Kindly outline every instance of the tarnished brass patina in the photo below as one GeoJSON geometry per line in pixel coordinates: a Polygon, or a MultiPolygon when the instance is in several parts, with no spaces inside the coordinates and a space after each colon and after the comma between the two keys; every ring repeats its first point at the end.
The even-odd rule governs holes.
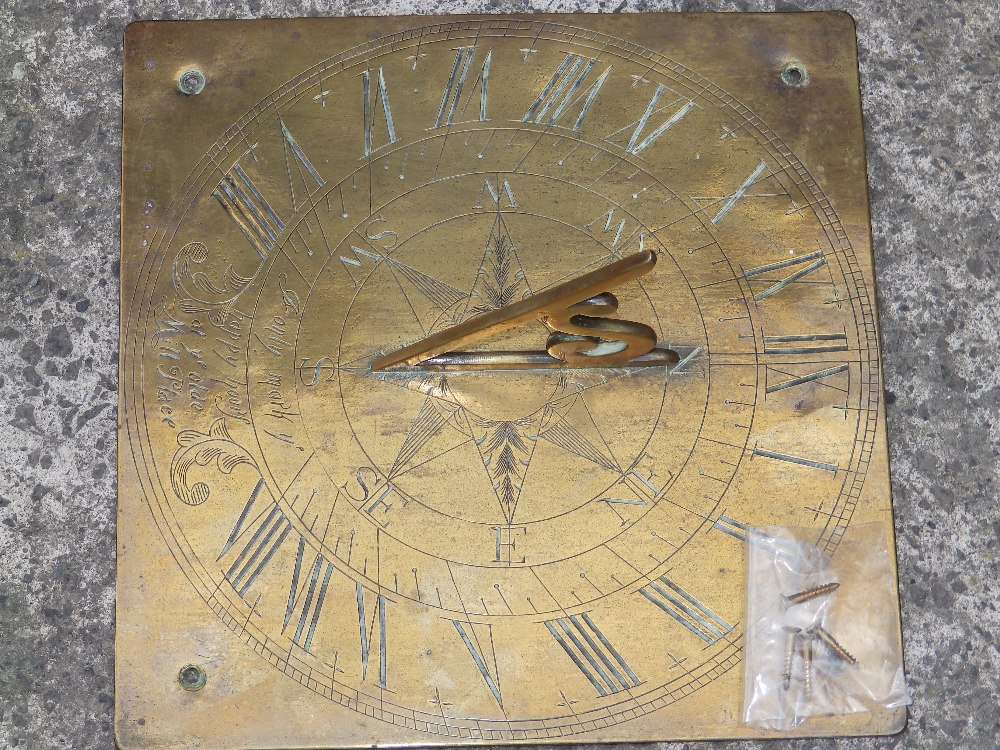
{"type": "MultiPolygon", "coordinates": [[[[122,747],[297,748],[628,741],[767,736],[740,723],[746,530],[754,526],[804,526],[831,555],[852,523],[879,521],[892,528],[855,36],[848,15],[824,13],[314,19],[138,23],[129,27],[125,43],[116,729],[122,747]],[[192,69],[202,74],[197,92],[178,85],[192,69]]],[[[813,718],[789,734],[880,734],[900,729],[904,711],[813,718]]]]}

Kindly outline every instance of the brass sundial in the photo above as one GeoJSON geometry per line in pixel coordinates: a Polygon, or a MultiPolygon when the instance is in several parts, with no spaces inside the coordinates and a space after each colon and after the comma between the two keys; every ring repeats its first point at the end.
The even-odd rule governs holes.
{"type": "MultiPolygon", "coordinates": [[[[746,538],[750,526],[803,527],[831,555],[850,524],[877,520],[892,528],[855,35],[847,14],[819,14],[423,17],[137,23],[126,31],[124,85],[119,559],[117,621],[116,731],[122,747],[287,747],[628,741],[767,735],[740,723],[746,538]]],[[[899,730],[906,713],[884,710],[812,720],[800,734],[878,734],[899,730]]]]}

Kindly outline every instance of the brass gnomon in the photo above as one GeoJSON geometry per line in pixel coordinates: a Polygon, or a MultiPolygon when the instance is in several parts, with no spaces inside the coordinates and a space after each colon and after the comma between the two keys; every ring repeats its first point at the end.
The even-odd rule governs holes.
{"type": "Polygon", "coordinates": [[[637,279],[653,270],[656,263],[656,254],[646,249],[513,303],[479,315],[382,356],[373,362],[372,371],[411,369],[436,371],[453,370],[534,369],[661,366],[679,362],[679,356],[673,349],[656,347],[656,333],[650,326],[638,322],[604,317],[618,311],[618,299],[608,290],[637,279]],[[546,343],[546,351],[461,351],[456,349],[488,338],[500,332],[539,318],[551,331],[546,343]]]}

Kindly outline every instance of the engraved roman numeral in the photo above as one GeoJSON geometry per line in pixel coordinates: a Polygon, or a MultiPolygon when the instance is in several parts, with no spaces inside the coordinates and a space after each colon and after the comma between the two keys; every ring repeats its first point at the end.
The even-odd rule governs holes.
{"type": "Polygon", "coordinates": [[[270,510],[262,509],[255,518],[249,519],[262,490],[266,491],[262,478],[257,483],[217,559],[221,560],[231,549],[238,540],[249,535],[223,576],[242,597],[271,560],[290,532],[292,527],[278,506],[271,499],[270,510]]]}
{"type": "Polygon", "coordinates": [[[752,186],[766,169],[766,164],[761,162],[734,193],[730,195],[726,201],[716,214],[711,218],[711,222],[714,226],[720,222],[746,193],[748,189],[752,186]]]}
{"type": "Polygon", "coordinates": [[[848,351],[847,336],[843,333],[827,333],[825,334],[809,334],[778,336],[763,336],[764,354],[805,354],[848,351]]]}
{"type": "Polygon", "coordinates": [[[826,265],[826,261],[822,252],[816,252],[801,257],[762,266],[744,271],[743,276],[752,285],[751,278],[779,270],[805,264],[805,267],[796,270],[789,275],[775,282],[771,278],[765,281],[771,285],[754,295],[754,301],[760,301],[782,290],[790,284],[799,280],[826,265]]]}
{"type": "Polygon", "coordinates": [[[586,91],[579,93],[584,81],[597,61],[593,58],[587,58],[574,54],[567,55],[529,108],[521,118],[521,122],[533,122],[537,124],[558,125],[560,120],[569,115],[579,106],[578,114],[570,129],[575,131],[579,130],[593,102],[611,71],[610,65],[586,91]]]}
{"type": "Polygon", "coordinates": [[[239,227],[261,259],[267,258],[285,225],[237,161],[212,193],[230,218],[239,227]]]}
{"type": "Polygon", "coordinates": [[[766,393],[771,393],[802,385],[807,383],[821,380],[843,372],[847,371],[849,366],[846,364],[842,364],[833,367],[824,369],[802,376],[792,378],[766,387],[766,393]]]}
{"type": "Polygon", "coordinates": [[[283,622],[282,633],[287,628],[290,622],[296,622],[292,641],[306,651],[310,650],[316,628],[325,600],[329,583],[334,567],[320,554],[315,555],[311,568],[300,587],[299,583],[302,571],[302,566],[306,545],[305,539],[300,536],[290,589],[283,622]],[[297,621],[293,616],[298,613],[297,621]]]}
{"type": "Polygon", "coordinates": [[[750,532],[752,531],[752,527],[728,516],[723,514],[711,525],[719,531],[742,541],[746,541],[750,532]]]}
{"type": "Polygon", "coordinates": [[[466,621],[452,620],[458,634],[469,652],[476,667],[499,706],[503,709],[503,702],[498,669],[492,635],[492,625],[475,623],[466,621]]]}
{"type": "Polygon", "coordinates": [[[834,473],[838,472],[838,466],[828,463],[762,449],[753,448],[752,455],[786,462],[817,469],[828,471],[834,473]]]}
{"type": "Polygon", "coordinates": [[[371,637],[374,633],[376,621],[378,626],[377,634],[379,653],[379,684],[384,690],[387,686],[386,614],[386,597],[380,593],[375,595],[375,605],[370,619],[366,616],[365,595],[364,588],[359,581],[356,585],[356,599],[358,614],[362,671],[362,680],[366,679],[369,659],[371,637]]]}
{"type": "Polygon", "coordinates": [[[601,696],[611,695],[638,686],[640,681],[628,664],[586,613],[543,622],[552,636],[601,696]]]}
{"type": "Polygon", "coordinates": [[[325,183],[315,168],[306,156],[283,122],[279,122],[283,138],[283,146],[286,170],[293,211],[299,208],[295,187],[296,183],[303,187],[307,196],[312,193],[314,189],[322,188],[325,183]]]}
{"type": "Polygon", "coordinates": [[[625,150],[633,155],[637,155],[650,146],[665,133],[682,119],[696,105],[691,101],[685,101],[669,118],[643,137],[644,133],[652,116],[676,105],[680,100],[676,99],[666,104],[658,106],[663,95],[668,90],[666,86],[658,83],[657,87],[640,119],[608,135],[604,140],[610,140],[633,127],[630,137],[625,150]]]}
{"type": "Polygon", "coordinates": [[[708,644],[714,644],[732,630],[732,626],[665,576],[661,577],[640,589],[639,593],[708,644]]]}
{"type": "MultiPolygon", "coordinates": [[[[434,126],[436,128],[453,123],[463,90],[476,49],[474,46],[458,48],[448,81],[446,84],[434,126]]],[[[483,62],[480,74],[474,82],[472,90],[459,116],[464,114],[472,100],[476,85],[480,89],[478,121],[487,121],[487,94],[492,52],[490,48],[483,62]]]]}
{"type": "Polygon", "coordinates": [[[368,156],[378,149],[396,142],[397,138],[392,116],[388,92],[382,67],[379,66],[375,95],[372,95],[371,87],[371,73],[368,69],[362,72],[363,97],[364,109],[364,156],[368,156]],[[386,126],[387,142],[379,146],[373,146],[373,137],[374,123],[379,107],[381,103],[381,111],[386,126]]]}

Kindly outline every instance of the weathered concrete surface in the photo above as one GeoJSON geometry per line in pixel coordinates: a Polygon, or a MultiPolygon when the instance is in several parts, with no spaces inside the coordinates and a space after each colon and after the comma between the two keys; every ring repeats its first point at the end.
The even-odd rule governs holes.
{"type": "Polygon", "coordinates": [[[1000,357],[997,353],[1000,307],[996,300],[1000,275],[1000,129],[995,125],[1000,91],[1000,8],[994,1],[918,0],[818,2],[771,0],[555,0],[334,2],[109,0],[66,7],[55,0],[1,0],[0,5],[0,748],[111,748],[114,521],[121,50],[123,26],[133,19],[427,12],[758,10],[845,8],[858,19],[868,134],[876,256],[883,333],[907,666],[915,701],[906,732],[888,739],[716,744],[720,748],[993,748],[1000,742],[1000,673],[997,557],[1000,540],[1000,357]]]}

